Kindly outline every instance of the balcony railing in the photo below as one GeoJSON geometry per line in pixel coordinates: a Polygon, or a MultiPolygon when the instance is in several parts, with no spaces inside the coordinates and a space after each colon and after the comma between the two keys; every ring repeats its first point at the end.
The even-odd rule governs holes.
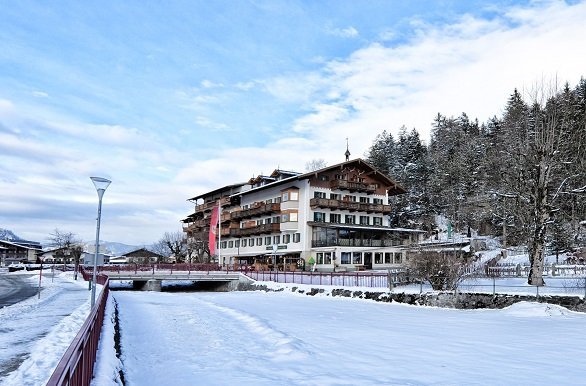
{"type": "Polygon", "coordinates": [[[373,184],[369,184],[361,182],[355,182],[343,180],[332,180],[330,183],[330,188],[334,190],[336,189],[343,190],[354,191],[365,192],[372,195],[376,190],[376,186],[373,184]]]}
{"type": "Polygon", "coordinates": [[[312,240],[312,247],[330,247],[334,246],[351,247],[385,247],[400,246],[402,245],[401,241],[397,240],[383,240],[361,239],[348,239],[334,238],[336,239],[322,240],[312,240]]]}
{"type": "Polygon", "coordinates": [[[280,211],[280,203],[272,203],[268,204],[260,204],[253,208],[246,209],[238,211],[233,211],[231,214],[231,220],[238,220],[246,218],[250,218],[267,214],[280,211]]]}
{"type": "Polygon", "coordinates": [[[271,223],[269,224],[265,224],[248,228],[236,228],[230,229],[230,236],[237,237],[241,237],[253,235],[266,234],[280,232],[280,223],[271,223]]]}
{"type": "Polygon", "coordinates": [[[316,198],[310,199],[310,204],[311,208],[326,208],[343,210],[354,211],[360,211],[370,213],[376,213],[387,214],[391,212],[391,206],[389,205],[378,204],[362,203],[345,201],[339,200],[316,198]]]}
{"type": "MultiPolygon", "coordinates": [[[[218,205],[218,200],[214,200],[214,201],[207,202],[203,204],[196,206],[195,211],[196,212],[212,210],[213,208],[214,207],[218,205]]],[[[220,199],[220,204],[223,206],[230,205],[231,203],[230,197],[224,197],[220,199]]]]}

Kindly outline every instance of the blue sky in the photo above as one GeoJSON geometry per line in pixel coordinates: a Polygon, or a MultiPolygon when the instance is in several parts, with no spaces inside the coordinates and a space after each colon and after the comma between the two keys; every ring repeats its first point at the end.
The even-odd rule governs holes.
{"type": "Polygon", "coordinates": [[[56,228],[75,233],[88,242],[94,237],[97,197],[88,176],[98,175],[114,181],[104,196],[102,237],[107,240],[138,244],[155,242],[164,232],[180,230],[180,221],[193,209],[186,199],[215,188],[280,168],[303,171],[308,160],[322,158],[330,165],[342,161],[347,136],[353,157],[362,157],[378,133],[388,130],[396,134],[402,125],[419,130],[426,139],[434,116],[439,112],[452,117],[464,112],[481,121],[501,112],[505,101],[515,87],[528,94],[534,85],[545,78],[575,84],[585,72],[586,3],[574,1],[251,1],[125,1],[79,2],[1,1],[0,23],[0,227],[11,229],[22,237],[43,241],[56,228]]]}

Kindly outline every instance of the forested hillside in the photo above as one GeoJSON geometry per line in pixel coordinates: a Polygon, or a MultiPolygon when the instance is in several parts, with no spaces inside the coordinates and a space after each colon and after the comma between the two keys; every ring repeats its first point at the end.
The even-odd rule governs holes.
{"type": "Polygon", "coordinates": [[[478,229],[481,233],[501,236],[505,245],[528,244],[533,265],[538,269],[546,246],[557,252],[585,244],[586,196],[586,80],[582,79],[574,88],[567,84],[560,89],[543,85],[525,98],[515,89],[503,106],[495,106],[495,111],[503,111],[502,115],[496,115],[486,123],[472,120],[464,113],[458,117],[446,117],[440,113],[435,117],[429,143],[425,145],[416,130],[402,128],[397,139],[385,130],[377,136],[367,154],[367,159],[375,166],[385,171],[407,189],[408,194],[394,198],[392,220],[394,225],[432,229],[434,216],[438,214],[446,216],[457,230],[465,233],[469,228],[478,229]]]}

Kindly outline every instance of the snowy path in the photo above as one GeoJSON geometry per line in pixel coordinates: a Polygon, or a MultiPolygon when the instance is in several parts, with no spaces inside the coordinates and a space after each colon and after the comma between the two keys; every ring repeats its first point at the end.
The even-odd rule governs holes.
{"type": "MultiPolygon", "coordinates": [[[[586,352],[586,337],[583,333],[586,315],[545,304],[520,303],[506,310],[478,310],[470,311],[386,304],[353,299],[321,297],[282,293],[159,293],[113,292],[120,307],[122,358],[127,385],[300,385],[425,385],[580,384],[586,376],[586,368],[580,364],[586,352]]],[[[111,362],[112,350],[101,347],[100,362],[111,362]]]]}
{"type": "MultiPolygon", "coordinates": [[[[52,282],[48,276],[43,278],[43,288],[40,299],[35,296],[16,304],[0,309],[0,385],[43,385],[49,377],[54,368],[84,322],[89,310],[89,292],[87,288],[87,283],[82,281],[75,282],[71,279],[69,274],[57,274],[52,282]]],[[[38,275],[29,279],[38,283],[38,275]]]]}

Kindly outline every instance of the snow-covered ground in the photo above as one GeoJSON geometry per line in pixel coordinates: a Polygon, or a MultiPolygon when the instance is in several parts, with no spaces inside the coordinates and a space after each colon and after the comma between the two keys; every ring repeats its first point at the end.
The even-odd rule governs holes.
{"type": "MultiPolygon", "coordinates": [[[[113,291],[108,306],[93,386],[115,385],[119,367],[123,369],[126,385],[220,385],[231,383],[246,385],[362,385],[377,384],[400,385],[447,384],[457,385],[534,384],[580,384],[586,375],[586,369],[579,362],[586,352],[586,337],[583,332],[586,315],[547,304],[521,303],[504,310],[479,310],[469,311],[410,306],[327,296],[333,287],[324,286],[325,293],[314,297],[290,292],[292,286],[303,288],[318,287],[266,282],[268,288],[289,288],[284,292],[168,293],[113,291]],[[120,314],[122,362],[114,355],[113,303],[118,301],[120,314]]],[[[40,301],[35,297],[0,310],[0,385],[44,385],[62,355],[81,326],[89,310],[88,282],[72,281],[71,274],[56,274],[54,281],[45,276],[40,301]]],[[[535,288],[526,285],[523,277],[497,280],[497,292],[534,294],[535,288]]],[[[478,279],[460,289],[492,292],[492,280],[478,279]]],[[[430,291],[429,287],[412,286],[395,288],[395,292],[430,291]]],[[[540,294],[553,293],[555,288],[540,288],[540,294]]],[[[359,290],[386,290],[369,288],[352,288],[359,290]]]]}
{"type": "MultiPolygon", "coordinates": [[[[287,292],[175,293],[148,293],[115,291],[113,297],[119,305],[121,334],[121,365],[115,356],[112,339],[101,339],[95,386],[112,385],[119,366],[123,368],[126,385],[308,385],[541,385],[545,384],[566,385],[584,384],[586,369],[580,362],[586,353],[585,314],[571,312],[561,307],[535,303],[519,303],[505,310],[460,310],[409,306],[393,303],[380,303],[354,299],[304,295],[287,292]]],[[[110,302],[108,312],[114,308],[110,302]]]]}
{"type": "MultiPolygon", "coordinates": [[[[48,269],[43,275],[41,297],[34,296],[24,301],[0,309],[0,385],[44,385],[88,315],[90,306],[88,284],[81,279],[74,281],[71,273],[56,273],[53,278],[48,269]]],[[[38,285],[39,278],[37,270],[28,280],[38,285]]],[[[30,272],[10,273],[10,275],[24,274],[30,276],[30,272]]]]}

